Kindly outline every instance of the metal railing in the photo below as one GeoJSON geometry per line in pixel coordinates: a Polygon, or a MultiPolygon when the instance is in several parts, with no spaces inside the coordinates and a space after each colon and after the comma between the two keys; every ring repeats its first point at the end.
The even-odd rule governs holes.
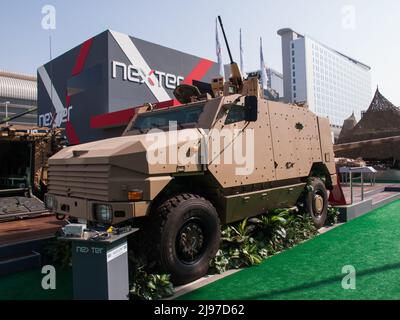
{"type": "Polygon", "coordinates": [[[350,189],[350,200],[352,205],[354,202],[354,180],[360,179],[361,197],[361,201],[364,201],[365,196],[364,189],[365,175],[368,174],[369,176],[369,181],[371,186],[375,185],[376,181],[375,179],[375,175],[377,171],[371,167],[343,167],[338,170],[342,176],[342,180],[344,184],[349,183],[350,189]],[[354,174],[360,174],[360,176],[354,176],[354,174]]]}

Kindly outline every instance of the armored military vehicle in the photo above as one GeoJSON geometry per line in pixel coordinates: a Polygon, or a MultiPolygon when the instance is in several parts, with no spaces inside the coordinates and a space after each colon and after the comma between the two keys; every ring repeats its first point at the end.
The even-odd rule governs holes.
{"type": "Polygon", "coordinates": [[[207,272],[209,261],[217,252],[220,242],[220,225],[237,221],[264,213],[270,209],[295,206],[299,201],[304,201],[306,207],[317,226],[322,226],[326,220],[328,202],[327,189],[331,189],[336,181],[333,149],[328,119],[318,117],[304,106],[291,105],[265,100],[258,79],[254,77],[243,80],[238,67],[233,61],[228,47],[233,75],[225,82],[220,78],[213,80],[208,90],[186,85],[179,86],[175,91],[175,96],[183,105],[161,109],[149,104],[139,109],[127,127],[123,136],[66,148],[52,157],[49,162],[49,192],[46,197],[46,206],[57,214],[75,217],[95,225],[114,226],[145,218],[144,230],[151,239],[152,250],[164,271],[170,273],[175,283],[184,283],[200,277],[207,272]]]}
{"type": "Polygon", "coordinates": [[[5,121],[0,122],[0,222],[27,217],[31,217],[49,214],[49,210],[46,210],[42,201],[47,190],[47,159],[62,148],[62,133],[60,129],[56,129],[42,128],[29,125],[21,125],[5,124],[5,121]]]}

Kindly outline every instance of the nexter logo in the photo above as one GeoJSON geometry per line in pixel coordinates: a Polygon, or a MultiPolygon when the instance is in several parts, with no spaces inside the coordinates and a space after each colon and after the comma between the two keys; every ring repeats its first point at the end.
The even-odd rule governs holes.
{"type": "Polygon", "coordinates": [[[158,81],[158,85],[172,90],[176,88],[184,79],[184,77],[171,74],[155,70],[151,70],[147,75],[143,70],[133,65],[126,65],[125,63],[114,61],[112,61],[112,78],[115,79],[119,76],[122,76],[123,81],[127,81],[141,84],[147,82],[151,87],[156,85],[151,78],[153,74],[158,81]]]}
{"type": "Polygon", "coordinates": [[[39,115],[39,126],[42,127],[52,127],[50,126],[56,127],[60,127],[61,125],[62,124],[67,122],[70,121],[70,113],[73,108],[72,106],[67,107],[69,108],[64,108],[58,112],[53,113],[51,112],[39,115]]]}

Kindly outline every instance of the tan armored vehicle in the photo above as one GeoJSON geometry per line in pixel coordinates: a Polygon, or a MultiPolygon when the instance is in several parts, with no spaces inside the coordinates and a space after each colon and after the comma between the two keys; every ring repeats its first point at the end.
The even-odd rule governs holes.
{"type": "Polygon", "coordinates": [[[52,129],[36,127],[28,125],[17,125],[0,123],[0,222],[10,220],[49,214],[48,210],[46,210],[42,201],[45,193],[47,192],[47,159],[61,149],[62,139],[62,131],[59,129],[52,129]]]}
{"type": "Polygon", "coordinates": [[[232,77],[224,84],[222,79],[215,79],[211,86],[213,91],[202,94],[197,88],[190,86],[179,86],[174,93],[182,106],[159,109],[148,104],[137,112],[122,137],[89,143],[63,149],[49,160],[49,192],[46,198],[47,207],[58,214],[71,216],[106,226],[122,224],[139,218],[148,220],[146,230],[150,235],[160,264],[166,272],[171,273],[175,283],[183,283],[200,277],[207,272],[209,262],[218,250],[220,241],[220,225],[233,222],[264,213],[270,209],[295,206],[299,201],[304,201],[317,226],[323,226],[327,213],[327,190],[333,187],[335,171],[334,158],[330,127],[327,119],[319,118],[305,107],[264,100],[257,77],[243,80],[236,64],[232,62],[232,77]],[[306,188],[308,181],[313,188],[306,188]]]}

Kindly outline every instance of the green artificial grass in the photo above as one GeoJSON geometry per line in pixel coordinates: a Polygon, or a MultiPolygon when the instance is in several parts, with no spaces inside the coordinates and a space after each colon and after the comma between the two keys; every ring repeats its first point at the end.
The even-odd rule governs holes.
{"type": "Polygon", "coordinates": [[[73,298],[72,285],[72,269],[57,269],[56,274],[56,290],[43,290],[41,284],[42,279],[45,275],[41,274],[41,269],[37,269],[28,271],[22,272],[0,277],[0,300],[65,300],[73,298]]]}
{"type": "Polygon", "coordinates": [[[281,300],[294,299],[315,300],[322,299],[330,300],[337,299],[400,299],[400,201],[396,201],[348,223],[343,225],[298,246],[265,260],[261,265],[244,270],[187,294],[179,299],[186,300],[211,299],[222,300],[227,299],[238,300],[253,299],[281,300]],[[344,290],[341,285],[343,277],[347,274],[342,274],[342,268],[347,265],[353,265],[356,270],[356,290],[344,290]]]}

